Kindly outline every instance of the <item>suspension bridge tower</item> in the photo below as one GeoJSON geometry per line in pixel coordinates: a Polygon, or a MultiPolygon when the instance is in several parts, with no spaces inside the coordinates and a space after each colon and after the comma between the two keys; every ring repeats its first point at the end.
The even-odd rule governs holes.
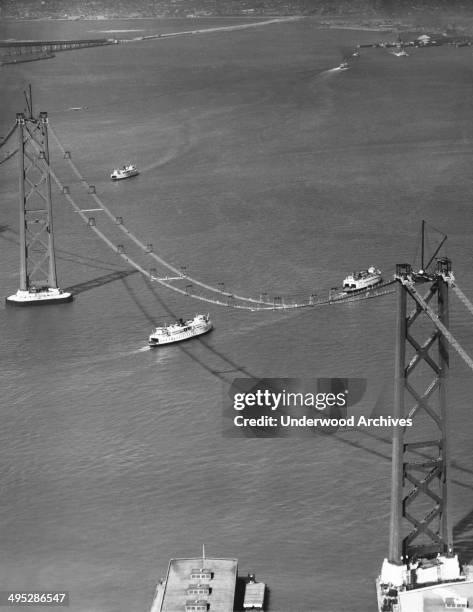
{"type": "Polygon", "coordinates": [[[458,557],[453,550],[452,526],[450,520],[449,461],[449,410],[447,402],[447,378],[449,366],[449,346],[453,339],[449,331],[449,286],[454,282],[450,259],[438,259],[436,271],[430,274],[421,269],[416,275],[409,264],[396,265],[397,304],[394,404],[393,419],[404,419],[393,429],[392,458],[391,506],[389,537],[389,557],[385,559],[377,583],[378,607],[380,612],[422,612],[426,610],[467,609],[469,602],[473,603],[473,576],[468,567],[461,569],[458,557]],[[418,291],[419,287],[426,288],[423,296],[418,291]]]}
{"type": "Polygon", "coordinates": [[[25,306],[31,305],[68,302],[72,300],[72,294],[59,289],[57,283],[54,244],[53,219],[48,137],[48,120],[47,113],[41,112],[38,119],[31,115],[27,117],[22,113],[17,113],[17,121],[19,165],[19,225],[20,247],[20,285],[17,293],[6,298],[8,304],[25,306]]]}

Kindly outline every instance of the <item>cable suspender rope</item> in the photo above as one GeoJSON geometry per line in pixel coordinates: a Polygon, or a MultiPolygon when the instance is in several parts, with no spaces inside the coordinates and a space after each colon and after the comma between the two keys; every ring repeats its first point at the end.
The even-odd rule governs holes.
{"type": "Polygon", "coordinates": [[[19,151],[18,147],[11,152],[9,152],[6,156],[1,159],[0,160],[0,165],[4,163],[14,156],[19,151]]]}
{"type": "MultiPolygon", "coordinates": [[[[20,150],[17,146],[13,151],[7,151],[5,156],[0,159],[0,165],[1,165],[10,159],[20,150]]],[[[10,138],[15,132],[17,127],[17,124],[15,123],[5,138],[4,137],[0,143],[0,148],[4,146],[10,138]]]]}
{"type": "MultiPolygon", "coordinates": [[[[379,296],[394,292],[394,288],[382,292],[374,295],[355,296],[343,298],[332,298],[328,300],[321,300],[318,302],[310,302],[303,304],[275,304],[274,302],[262,300],[227,292],[213,286],[204,283],[186,274],[154,253],[140,240],[121,222],[117,227],[144,252],[166,268],[174,273],[181,279],[186,279],[190,281],[194,284],[208,291],[224,296],[229,299],[233,299],[257,305],[259,309],[266,309],[261,306],[267,306],[266,310],[283,309],[290,309],[308,307],[341,301],[356,301],[379,296]]],[[[70,155],[66,155],[66,150],[49,124],[48,129],[74,173],[83,184],[89,188],[89,183],[83,176],[70,157],[70,155]]],[[[92,197],[96,203],[114,223],[117,223],[117,218],[98,196],[94,191],[87,194],[92,197]]],[[[383,284],[381,288],[388,287],[394,283],[394,281],[390,281],[383,284]]],[[[174,288],[178,291],[186,295],[190,295],[187,292],[174,288]]],[[[218,300],[214,303],[220,304],[229,305],[218,300]]],[[[244,309],[255,310],[253,306],[244,309]]],[[[167,287],[175,287],[172,285],[166,284],[167,287]]],[[[237,307],[234,303],[233,307],[237,307]]]]}
{"type": "MultiPolygon", "coordinates": [[[[179,293],[188,297],[190,296],[186,291],[172,285],[160,279],[156,278],[131,258],[124,253],[118,252],[115,244],[107,238],[107,236],[96,227],[88,225],[110,248],[124,260],[152,281],[155,281],[171,290],[179,293]]],[[[73,208],[87,224],[88,224],[88,218],[74,201],[70,194],[64,193],[65,196],[73,208]]],[[[224,302],[193,294],[191,297],[210,303],[214,303],[223,306],[231,306],[224,302]]],[[[62,190],[63,186],[61,182],[49,166],[49,171],[53,179],[62,190]]],[[[231,305],[233,308],[238,308],[248,310],[253,310],[255,309],[248,306],[238,305],[231,305]]]]}
{"type": "MultiPolygon", "coordinates": [[[[155,281],[171,290],[187,297],[191,297],[205,302],[238,309],[254,311],[254,307],[243,305],[227,303],[195,294],[189,294],[184,290],[174,286],[163,280],[155,277],[136,262],[125,254],[118,251],[116,245],[102,232],[95,226],[89,225],[88,218],[81,209],[74,201],[70,194],[64,192],[64,186],[53,170],[50,165],[43,160],[44,164],[48,169],[51,176],[63,193],[73,208],[87,224],[108,246],[124,260],[152,281],[155,281]]],[[[271,304],[271,306],[260,307],[259,310],[279,310],[304,307],[301,305],[279,305],[271,304]]],[[[36,148],[39,149],[36,144],[36,148]]]]}
{"type": "Polygon", "coordinates": [[[451,333],[439,319],[433,310],[421,296],[417,292],[411,281],[404,279],[399,279],[413,298],[423,309],[435,325],[468,366],[469,368],[473,370],[473,359],[470,357],[451,333]]]}
{"type": "MultiPolygon", "coordinates": [[[[142,242],[122,223],[119,226],[120,230],[124,233],[138,246],[145,252],[165,267],[182,278],[184,278],[201,287],[211,292],[223,295],[229,298],[251,303],[267,305],[273,308],[274,303],[235,294],[231,294],[215,287],[204,283],[194,278],[187,275],[183,275],[182,271],[170,264],[153,252],[149,252],[146,245],[142,242]]],[[[103,208],[104,212],[116,223],[116,217],[104,203],[100,199],[95,193],[90,194],[96,203],[103,208]]],[[[67,160],[74,172],[81,182],[88,186],[88,182],[84,178],[69,156],[67,160]]],[[[49,125],[49,130],[64,155],[66,151],[52,128],[49,125]]]]}
{"type": "Polygon", "coordinates": [[[4,137],[0,143],[0,147],[3,147],[9,139],[14,133],[17,127],[16,121],[15,123],[12,127],[8,133],[6,137],[4,137]]]}
{"type": "MultiPolygon", "coordinates": [[[[179,279],[186,279],[207,290],[229,298],[227,302],[194,293],[190,293],[165,281],[172,279],[162,279],[155,276],[123,252],[119,251],[117,246],[102,232],[94,225],[90,224],[88,218],[65,189],[62,183],[50,166],[43,160],[52,177],[73,208],[87,225],[117,254],[124,260],[152,281],[157,282],[163,286],[184,296],[219,305],[248,311],[263,310],[290,310],[346,302],[368,299],[388,294],[395,290],[391,287],[395,281],[389,281],[380,286],[381,292],[373,294],[368,292],[364,295],[356,296],[336,297],[300,304],[288,304],[264,301],[232,294],[201,282],[187,275],[182,274],[182,272],[152,252],[122,224],[117,224],[117,218],[93,192],[88,194],[93,196],[96,202],[125,234],[149,256],[150,255],[165,267],[178,275],[179,279]],[[230,299],[236,299],[254,304],[257,306],[230,303],[230,299]]],[[[90,187],[77,168],[66,154],[66,151],[49,125],[49,130],[77,177],[86,185],[90,187]]],[[[35,147],[39,153],[39,145],[32,139],[35,147]]]]}

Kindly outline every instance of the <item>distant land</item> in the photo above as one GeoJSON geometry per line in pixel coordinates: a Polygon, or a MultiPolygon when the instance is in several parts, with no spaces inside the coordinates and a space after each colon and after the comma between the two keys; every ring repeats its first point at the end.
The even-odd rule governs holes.
{"type": "Polygon", "coordinates": [[[319,18],[322,25],[334,26],[389,27],[435,27],[458,32],[473,33],[473,2],[463,0],[260,0],[0,0],[0,19],[100,19],[123,18],[155,18],[243,17],[285,16],[290,15],[313,16],[319,18]]]}

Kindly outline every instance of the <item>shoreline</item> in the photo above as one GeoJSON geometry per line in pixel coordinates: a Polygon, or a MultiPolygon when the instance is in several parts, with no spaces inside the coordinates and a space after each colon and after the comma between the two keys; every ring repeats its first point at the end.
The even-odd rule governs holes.
{"type": "Polygon", "coordinates": [[[101,16],[53,17],[22,18],[14,17],[3,17],[3,24],[45,22],[96,22],[107,23],[115,21],[149,21],[153,20],[165,22],[180,21],[187,21],[195,23],[201,21],[239,21],[241,27],[266,23],[302,20],[308,20],[313,22],[317,28],[374,32],[394,32],[399,33],[408,29],[421,32],[434,32],[439,34],[446,30],[452,35],[466,36],[473,35],[473,13],[467,17],[459,15],[452,16],[448,14],[439,17],[424,14],[417,19],[414,15],[407,17],[393,17],[369,16],[350,19],[346,17],[330,17],[315,15],[296,14],[292,15],[283,14],[237,15],[206,15],[172,16],[161,15],[147,16],[101,16]],[[454,19],[458,23],[450,23],[454,19]]]}
{"type": "MultiPolygon", "coordinates": [[[[313,21],[317,29],[326,30],[344,30],[364,32],[395,33],[400,34],[407,31],[421,33],[429,32],[432,36],[448,38],[451,43],[456,37],[463,38],[468,38],[473,35],[468,32],[468,28],[462,28],[462,31],[451,29],[449,35],[445,30],[441,31],[438,24],[430,28],[426,25],[403,22],[392,23],[373,18],[375,23],[369,24],[365,18],[362,23],[350,23],[345,19],[327,19],[321,20],[315,16],[295,15],[285,15],[269,18],[250,16],[201,16],[190,19],[186,18],[164,17],[90,18],[85,19],[69,18],[44,18],[25,20],[11,18],[10,23],[25,22],[52,22],[59,21],[64,22],[89,21],[104,23],[119,21],[130,21],[145,20],[190,22],[197,25],[197,22],[202,21],[211,26],[211,21],[238,21],[238,23],[213,27],[206,27],[182,30],[178,31],[157,33],[129,38],[109,38],[110,42],[121,43],[121,44],[181,36],[222,32],[223,31],[233,31],[268,25],[307,20],[313,21]]],[[[49,54],[42,57],[32,57],[5,62],[0,55],[0,65],[46,59],[53,57],[49,54]]],[[[8,42],[14,47],[26,41],[10,38],[0,41],[5,46],[8,42]]],[[[386,46],[382,42],[371,45],[374,46],[386,46]]],[[[438,44],[440,45],[447,44],[447,40],[438,44]]],[[[27,41],[41,43],[46,41],[27,41]]],[[[59,49],[63,50],[75,50],[73,49],[59,49]]]]}
{"type": "Polygon", "coordinates": [[[84,17],[45,17],[22,19],[24,18],[4,17],[2,18],[4,22],[17,22],[21,23],[42,22],[83,22],[90,21],[95,22],[139,20],[160,20],[167,21],[186,20],[223,19],[227,20],[231,19],[250,20],[265,20],[271,18],[296,17],[303,18],[306,16],[300,15],[271,15],[263,16],[230,15],[228,16],[219,15],[197,16],[192,18],[183,16],[177,17],[172,17],[156,15],[157,16],[136,16],[84,17]]]}

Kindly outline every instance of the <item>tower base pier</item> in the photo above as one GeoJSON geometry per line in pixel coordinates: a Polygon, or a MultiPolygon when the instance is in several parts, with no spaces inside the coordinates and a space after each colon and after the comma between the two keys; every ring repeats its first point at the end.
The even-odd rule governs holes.
{"type": "Polygon", "coordinates": [[[400,566],[384,561],[381,574],[376,583],[377,589],[378,608],[379,612],[443,612],[447,610],[471,610],[473,602],[473,567],[468,565],[460,567],[457,555],[450,557],[439,555],[435,558],[422,559],[400,566]]]}

